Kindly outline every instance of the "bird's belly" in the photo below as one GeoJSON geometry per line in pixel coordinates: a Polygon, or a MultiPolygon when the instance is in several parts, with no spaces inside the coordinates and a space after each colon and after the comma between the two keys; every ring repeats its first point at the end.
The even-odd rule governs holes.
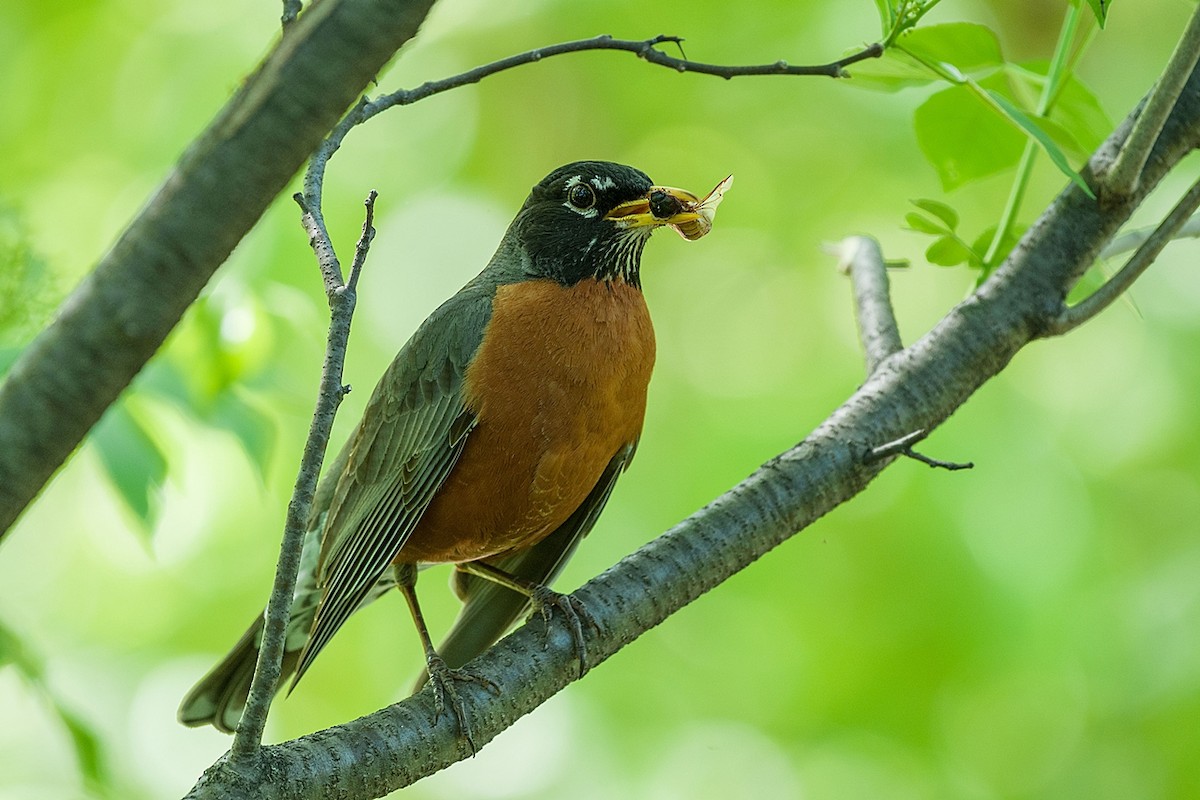
{"type": "Polygon", "coordinates": [[[499,286],[483,341],[466,374],[466,399],[479,419],[457,463],[402,550],[398,560],[409,562],[458,562],[482,558],[533,545],[564,522],[584,501],[612,457],[639,436],[644,416],[647,386],[654,360],[654,332],[640,290],[622,283],[604,283],[588,280],[567,288],[548,280],[499,286]]]}

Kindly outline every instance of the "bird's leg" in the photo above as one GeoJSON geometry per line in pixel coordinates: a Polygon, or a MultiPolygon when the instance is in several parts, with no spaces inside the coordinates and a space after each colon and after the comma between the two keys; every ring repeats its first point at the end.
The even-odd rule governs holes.
{"type": "Polygon", "coordinates": [[[435,709],[435,722],[440,718],[448,703],[457,721],[460,732],[464,737],[473,755],[478,751],[472,734],[469,718],[455,684],[460,681],[475,683],[494,693],[499,689],[494,682],[479,674],[463,669],[450,668],[436,650],[433,644],[417,598],[415,588],[416,570],[414,565],[397,565],[395,569],[398,588],[404,595],[423,646],[429,678],[434,687],[435,709]]]}
{"type": "Polygon", "coordinates": [[[594,631],[599,632],[601,628],[594,617],[582,603],[572,595],[556,592],[544,585],[525,579],[482,561],[473,561],[456,564],[457,569],[505,587],[529,597],[533,612],[540,614],[548,627],[555,608],[559,609],[565,617],[573,640],[579,663],[579,677],[583,676],[589,668],[587,660],[583,629],[584,622],[594,631]]]}

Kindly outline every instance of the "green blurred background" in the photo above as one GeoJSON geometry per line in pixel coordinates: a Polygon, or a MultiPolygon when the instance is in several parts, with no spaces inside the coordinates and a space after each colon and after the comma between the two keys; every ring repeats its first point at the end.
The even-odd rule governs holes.
{"type": "MultiPolygon", "coordinates": [[[[865,493],[654,630],[500,737],[477,756],[405,792],[409,798],[1200,798],[1200,413],[1200,287],[1194,242],[1180,242],[1137,284],[1132,298],[1065,339],[1034,344],[923,445],[931,455],[978,465],[953,475],[904,461],[889,468],[865,493]]],[[[859,231],[880,237],[887,255],[914,261],[892,279],[902,334],[912,342],[971,288],[973,273],[925,264],[926,237],[902,229],[910,198],[945,198],[975,231],[995,222],[1012,178],[1004,174],[946,195],[913,138],[912,113],[931,90],[879,93],[821,78],[714,79],[647,66],[629,54],[591,53],[550,60],[389,113],[351,136],[331,167],[324,209],[344,254],[353,246],[367,189],[379,189],[377,237],[365,275],[346,373],[355,390],[343,405],[334,440],[345,437],[388,359],[429,311],[482,267],[531,184],[560,162],[597,157],[638,165],[658,181],[704,192],[729,172],[738,176],[712,235],[694,244],[663,233],[647,248],[643,277],[660,342],[640,454],[558,588],[577,587],[801,438],[854,390],[863,376],[847,283],[821,245],[859,231]]],[[[326,315],[318,275],[291,201],[282,196],[238,249],[122,406],[27,512],[0,551],[0,617],[10,666],[0,669],[0,798],[179,797],[228,745],[228,737],[175,724],[179,696],[233,641],[264,601],[320,366],[326,315]],[[136,509],[114,491],[114,471],[136,509]],[[138,499],[147,477],[162,487],[138,499]]],[[[274,39],[279,3],[91,0],[0,7],[0,231],[24,268],[9,266],[2,346],[17,348],[92,265],[274,39]]],[[[379,85],[405,88],[534,46],[606,32],[629,38],[682,34],[690,58],[718,63],[825,62],[880,34],[871,0],[684,3],[444,0],[379,85]]],[[[416,638],[399,597],[378,602],[344,629],[292,697],[275,705],[267,736],[278,741],[360,715],[400,698],[421,664],[416,638]]],[[[1121,1],[1078,68],[1113,120],[1122,118],[1156,77],[1194,5],[1180,0],[1121,1]]],[[[1009,59],[1048,59],[1066,4],[1060,0],[945,1],[927,21],[975,20],[996,29],[1009,59]]],[[[421,591],[437,629],[456,611],[441,569],[425,573],[421,591]]],[[[1042,158],[1030,187],[1026,223],[1065,182],[1042,158]]],[[[1153,223],[1187,184],[1171,178],[1138,216],[1153,223]]]]}

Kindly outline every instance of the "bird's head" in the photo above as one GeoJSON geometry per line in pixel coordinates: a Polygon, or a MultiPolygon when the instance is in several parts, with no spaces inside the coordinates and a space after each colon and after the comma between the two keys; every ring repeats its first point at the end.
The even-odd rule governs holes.
{"type": "Polygon", "coordinates": [[[556,169],[535,186],[509,229],[536,274],[570,286],[583,279],[620,280],[639,287],[640,256],[651,231],[662,226],[686,224],[701,216],[694,210],[701,199],[684,190],[654,185],[644,173],[628,166],[602,161],[578,161],[556,169]]]}

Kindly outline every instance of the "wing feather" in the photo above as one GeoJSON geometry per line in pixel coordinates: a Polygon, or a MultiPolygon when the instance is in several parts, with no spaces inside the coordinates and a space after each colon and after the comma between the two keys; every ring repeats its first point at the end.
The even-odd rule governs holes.
{"type": "Polygon", "coordinates": [[[490,294],[486,287],[468,287],[434,312],[397,356],[380,381],[353,436],[329,502],[316,577],[321,593],[307,644],[297,666],[293,687],[339,628],[360,606],[376,597],[390,567],[459,458],[476,420],[466,403],[463,384],[467,365],[480,343],[490,310],[490,294]]]}

